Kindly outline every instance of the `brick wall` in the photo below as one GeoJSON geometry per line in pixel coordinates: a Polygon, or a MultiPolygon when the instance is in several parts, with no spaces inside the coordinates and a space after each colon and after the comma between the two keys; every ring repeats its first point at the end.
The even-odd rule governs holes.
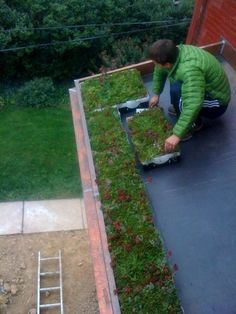
{"type": "Polygon", "coordinates": [[[236,48],[236,0],[196,0],[195,7],[194,11],[186,42],[193,45],[201,46],[209,44],[220,41],[223,36],[232,46],[236,48]]]}

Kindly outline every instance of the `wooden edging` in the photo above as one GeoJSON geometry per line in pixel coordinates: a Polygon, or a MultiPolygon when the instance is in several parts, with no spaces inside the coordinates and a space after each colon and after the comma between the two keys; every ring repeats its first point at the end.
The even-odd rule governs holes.
{"type": "Polygon", "coordinates": [[[96,178],[89,139],[88,134],[80,91],[71,88],[69,91],[76,142],[80,169],[81,179],[83,190],[84,201],[86,213],[92,260],[99,308],[100,314],[120,314],[120,308],[118,298],[115,292],[116,288],[113,271],[110,264],[111,260],[108,247],[103,214],[101,210],[101,204],[98,197],[98,188],[96,182],[96,178]]]}
{"type": "MultiPolygon", "coordinates": [[[[148,74],[153,72],[154,66],[154,64],[152,60],[148,60],[143,62],[127,66],[118,69],[112,70],[107,72],[107,74],[119,72],[124,70],[133,69],[137,69],[141,74],[142,75],[148,74]]],[[[77,88],[79,83],[89,79],[101,76],[103,74],[95,74],[90,76],[81,78],[77,80],[75,80],[75,84],[77,88]]]]}

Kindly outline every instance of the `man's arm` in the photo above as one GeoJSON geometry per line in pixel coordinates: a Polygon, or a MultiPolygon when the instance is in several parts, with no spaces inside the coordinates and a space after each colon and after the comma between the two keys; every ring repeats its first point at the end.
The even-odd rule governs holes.
{"type": "Polygon", "coordinates": [[[156,64],[154,68],[153,78],[152,89],[155,94],[161,94],[162,90],[163,91],[166,80],[168,74],[168,70],[164,68],[157,64],[156,64]]]}
{"type": "Polygon", "coordinates": [[[150,108],[154,108],[159,102],[160,95],[156,95],[152,96],[149,102],[149,106],[150,108]]]}
{"type": "Polygon", "coordinates": [[[189,130],[196,119],[201,109],[205,94],[205,82],[204,75],[200,69],[197,68],[186,71],[183,81],[181,93],[182,99],[182,110],[179,118],[173,129],[173,134],[165,140],[165,151],[169,152],[174,150],[176,146],[189,130]]]}
{"type": "Polygon", "coordinates": [[[179,143],[181,139],[179,138],[181,137],[179,137],[174,134],[173,134],[165,140],[165,150],[166,152],[170,152],[174,150],[175,148],[179,143]]]}
{"type": "Polygon", "coordinates": [[[164,67],[163,69],[160,65],[156,64],[154,69],[153,78],[152,89],[155,95],[150,99],[149,103],[149,107],[152,108],[158,104],[161,92],[162,92],[165,84],[168,73],[168,72],[164,67]]]}

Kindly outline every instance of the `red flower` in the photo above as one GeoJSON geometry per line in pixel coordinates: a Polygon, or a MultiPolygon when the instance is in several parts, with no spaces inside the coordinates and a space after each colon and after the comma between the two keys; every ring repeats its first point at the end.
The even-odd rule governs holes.
{"type": "Polygon", "coordinates": [[[142,242],[142,238],[138,236],[134,236],[133,239],[136,245],[140,244],[142,242]]]}
{"type": "Polygon", "coordinates": [[[122,225],[120,221],[115,221],[114,220],[113,225],[116,231],[119,231],[117,232],[121,231],[122,225]]]}
{"type": "Polygon", "coordinates": [[[119,189],[118,192],[118,199],[120,202],[124,202],[129,201],[131,200],[131,196],[128,194],[127,194],[125,190],[121,189],[119,189]]]}
{"type": "Polygon", "coordinates": [[[132,291],[131,287],[128,286],[124,288],[124,293],[127,295],[129,295],[132,291]]]}
{"type": "Polygon", "coordinates": [[[110,192],[106,191],[104,194],[104,200],[110,200],[112,197],[110,192]]]}
{"type": "Polygon", "coordinates": [[[154,132],[153,130],[148,130],[144,133],[145,137],[152,139],[157,139],[159,136],[159,134],[154,132]]]}
{"type": "Polygon", "coordinates": [[[163,268],[163,272],[166,274],[170,273],[169,272],[169,268],[165,265],[163,268]]]}
{"type": "Polygon", "coordinates": [[[132,250],[132,245],[130,244],[125,244],[124,247],[125,250],[129,252],[132,250]]]}
{"type": "Polygon", "coordinates": [[[165,278],[165,280],[169,281],[170,279],[171,281],[172,277],[171,275],[167,275],[163,278],[165,278]]]}
{"type": "Polygon", "coordinates": [[[166,125],[166,130],[171,130],[172,129],[172,125],[168,123],[166,125]]]}
{"type": "Polygon", "coordinates": [[[144,191],[141,191],[140,194],[141,197],[145,197],[146,195],[144,191]]]}

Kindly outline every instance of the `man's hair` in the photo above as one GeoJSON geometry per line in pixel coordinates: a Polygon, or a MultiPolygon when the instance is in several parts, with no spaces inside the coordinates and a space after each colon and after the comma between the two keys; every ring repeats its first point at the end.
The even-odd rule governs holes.
{"type": "Polygon", "coordinates": [[[153,43],[149,48],[149,57],[153,60],[160,64],[164,65],[165,63],[169,63],[174,64],[177,58],[178,54],[178,49],[174,42],[172,40],[166,39],[162,39],[153,43]]]}

